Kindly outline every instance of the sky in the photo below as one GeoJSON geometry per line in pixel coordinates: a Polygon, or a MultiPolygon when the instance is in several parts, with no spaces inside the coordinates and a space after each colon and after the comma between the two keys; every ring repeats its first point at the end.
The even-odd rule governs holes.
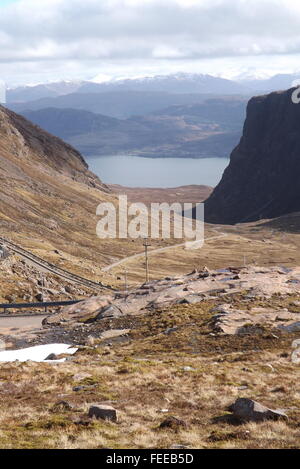
{"type": "Polygon", "coordinates": [[[300,4],[294,0],[5,0],[0,0],[0,79],[5,80],[9,86],[64,80],[79,80],[97,77],[99,81],[114,78],[143,76],[181,72],[196,73],[206,73],[227,78],[245,77],[249,75],[270,76],[279,73],[290,73],[300,71],[300,4]]]}

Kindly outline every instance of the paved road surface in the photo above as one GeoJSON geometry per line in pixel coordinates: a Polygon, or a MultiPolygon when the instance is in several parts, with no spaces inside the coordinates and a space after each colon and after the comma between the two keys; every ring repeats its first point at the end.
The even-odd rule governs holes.
{"type": "Polygon", "coordinates": [[[30,336],[33,336],[36,331],[42,329],[42,323],[43,319],[48,316],[27,316],[15,317],[11,318],[5,317],[0,318],[0,337],[5,341],[5,337],[18,340],[21,340],[30,336]]]}

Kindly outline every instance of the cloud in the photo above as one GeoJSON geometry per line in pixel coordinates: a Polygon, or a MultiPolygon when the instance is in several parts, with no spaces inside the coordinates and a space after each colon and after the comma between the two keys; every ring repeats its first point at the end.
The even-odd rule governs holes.
{"type": "Polygon", "coordinates": [[[105,63],[119,63],[121,69],[127,61],[139,63],[169,61],[177,64],[184,61],[213,59],[223,57],[232,58],[252,56],[287,55],[300,53],[300,6],[292,0],[103,0],[20,0],[1,8],[0,25],[0,74],[11,73],[21,66],[29,73],[35,70],[40,73],[51,68],[80,69],[96,67],[97,62],[101,73],[105,73],[105,63]]]}

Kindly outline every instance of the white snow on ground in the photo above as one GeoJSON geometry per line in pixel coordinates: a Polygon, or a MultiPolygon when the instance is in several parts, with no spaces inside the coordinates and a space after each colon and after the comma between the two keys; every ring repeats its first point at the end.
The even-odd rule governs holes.
{"type": "Polygon", "coordinates": [[[71,348],[71,346],[67,344],[46,344],[23,349],[15,350],[4,351],[0,352],[0,362],[11,362],[18,361],[22,362],[31,361],[36,362],[57,363],[64,362],[65,358],[58,360],[45,360],[51,354],[59,355],[62,354],[67,354],[74,355],[78,349],[76,348],[71,348]]]}

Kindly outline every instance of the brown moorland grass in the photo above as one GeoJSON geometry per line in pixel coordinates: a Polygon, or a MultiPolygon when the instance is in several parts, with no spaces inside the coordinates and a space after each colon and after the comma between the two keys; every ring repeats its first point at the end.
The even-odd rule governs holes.
{"type": "MultiPolygon", "coordinates": [[[[40,364],[28,363],[0,364],[0,448],[170,448],[174,443],[193,448],[299,448],[300,436],[300,412],[299,367],[290,361],[291,343],[299,334],[284,334],[265,330],[260,335],[230,336],[213,334],[209,326],[211,302],[207,301],[199,305],[176,306],[163,311],[154,312],[140,319],[124,344],[113,342],[111,347],[103,346],[99,340],[94,347],[80,350],[72,361],[61,364],[40,364]],[[289,416],[288,422],[238,423],[228,417],[227,407],[238,397],[250,397],[272,408],[284,408],[289,416]],[[117,424],[101,421],[87,421],[81,417],[87,410],[90,403],[110,403],[118,410],[119,420],[117,424]],[[168,416],[174,416],[185,421],[188,426],[176,429],[159,429],[160,424],[168,416]],[[66,400],[75,407],[65,411],[54,406],[60,400],[66,400]],[[178,327],[173,333],[165,334],[167,327],[178,327]],[[80,391],[74,392],[73,387],[80,385],[85,385],[80,391]]],[[[283,307],[289,302],[295,301],[296,297],[274,297],[268,301],[268,306],[283,307]]],[[[238,295],[232,302],[236,307],[242,299],[238,295]]]]}

